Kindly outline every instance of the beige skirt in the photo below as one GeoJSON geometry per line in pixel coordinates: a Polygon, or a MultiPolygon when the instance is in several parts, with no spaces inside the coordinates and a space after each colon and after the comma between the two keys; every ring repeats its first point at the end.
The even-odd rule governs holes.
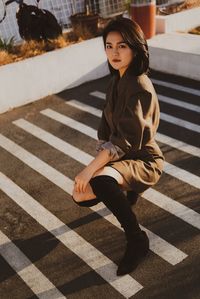
{"type": "Polygon", "coordinates": [[[122,175],[124,179],[127,184],[126,189],[128,190],[132,190],[140,194],[157,183],[162,173],[164,162],[163,156],[150,154],[145,151],[141,152],[137,155],[136,154],[123,157],[123,159],[114,162],[110,162],[106,165],[115,169],[122,175]]]}

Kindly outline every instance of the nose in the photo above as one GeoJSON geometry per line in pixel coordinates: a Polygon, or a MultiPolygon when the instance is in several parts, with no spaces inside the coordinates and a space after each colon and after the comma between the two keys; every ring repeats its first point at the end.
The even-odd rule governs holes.
{"type": "Polygon", "coordinates": [[[114,55],[118,55],[119,54],[118,49],[116,46],[114,49],[113,47],[113,53],[114,55]]]}

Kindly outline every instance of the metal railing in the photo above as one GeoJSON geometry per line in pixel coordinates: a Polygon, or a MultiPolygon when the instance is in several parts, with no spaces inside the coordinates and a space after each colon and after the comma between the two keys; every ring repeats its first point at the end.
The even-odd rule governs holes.
{"type": "MultiPolygon", "coordinates": [[[[62,28],[71,28],[70,16],[73,12],[73,2],[75,1],[69,0],[41,0],[39,6],[40,8],[47,9],[54,14],[62,28]]],[[[98,13],[101,17],[105,18],[110,16],[110,17],[124,12],[126,8],[126,0],[91,0],[94,12],[98,13]]],[[[14,36],[16,42],[21,39],[19,35],[17,22],[16,21],[16,13],[18,6],[15,2],[7,8],[7,13],[6,17],[2,23],[0,23],[0,37],[2,38],[9,39],[14,36]]],[[[84,0],[76,0],[76,12],[84,12],[84,0]]],[[[7,0],[0,0],[0,15],[2,15],[4,8],[3,4],[7,0]]],[[[24,3],[35,5],[36,0],[25,0],[24,3]]]]}

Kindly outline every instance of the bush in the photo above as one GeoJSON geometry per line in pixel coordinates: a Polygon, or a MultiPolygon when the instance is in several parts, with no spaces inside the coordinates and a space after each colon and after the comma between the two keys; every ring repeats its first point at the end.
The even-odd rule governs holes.
{"type": "Polygon", "coordinates": [[[14,37],[12,37],[8,40],[1,38],[0,39],[0,51],[5,51],[9,53],[12,52],[14,45],[14,37]]]}

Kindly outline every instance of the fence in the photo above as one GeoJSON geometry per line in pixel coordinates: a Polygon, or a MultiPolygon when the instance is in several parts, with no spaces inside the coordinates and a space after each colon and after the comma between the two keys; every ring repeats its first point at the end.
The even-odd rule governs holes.
{"type": "MultiPolygon", "coordinates": [[[[78,12],[84,11],[84,0],[78,0],[74,1],[70,0],[41,0],[39,4],[39,8],[47,9],[53,13],[56,17],[59,23],[61,24],[62,28],[71,28],[70,15],[74,13],[74,9],[78,12]],[[71,3],[76,3],[74,8],[74,5],[71,3]]],[[[19,35],[17,22],[16,21],[16,13],[18,8],[18,4],[14,3],[7,6],[7,13],[6,17],[2,23],[0,23],[0,37],[6,39],[13,37],[15,38],[15,41],[19,41],[21,39],[19,35]]],[[[126,0],[94,0],[90,2],[92,2],[93,10],[101,16],[104,17],[112,16],[124,11],[125,7],[126,0]]],[[[4,7],[3,3],[7,0],[0,0],[0,16],[2,16],[4,11],[4,7]]],[[[25,0],[24,2],[27,4],[35,5],[36,0],[25,0]]]]}

